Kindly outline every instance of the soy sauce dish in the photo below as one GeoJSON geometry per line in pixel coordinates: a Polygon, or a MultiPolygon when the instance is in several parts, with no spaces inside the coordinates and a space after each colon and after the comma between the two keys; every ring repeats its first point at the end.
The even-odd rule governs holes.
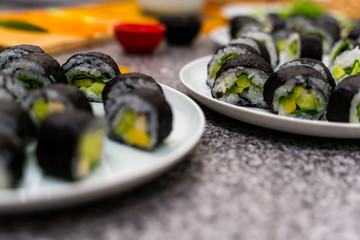
{"type": "Polygon", "coordinates": [[[180,17],[163,17],[159,18],[159,21],[164,24],[167,28],[166,37],[168,44],[177,45],[187,45],[192,43],[192,42],[198,34],[201,26],[201,22],[200,18],[193,16],[182,16],[180,17]]]}
{"type": "Polygon", "coordinates": [[[163,40],[166,30],[166,26],[160,23],[158,24],[125,24],[121,23],[114,26],[114,30],[116,38],[119,43],[124,49],[126,51],[130,53],[151,53],[156,50],[156,49],[160,44],[163,40]]]}

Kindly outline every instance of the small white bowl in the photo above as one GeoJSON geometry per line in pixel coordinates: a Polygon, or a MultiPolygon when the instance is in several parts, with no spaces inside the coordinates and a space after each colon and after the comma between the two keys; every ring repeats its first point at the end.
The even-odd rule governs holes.
{"type": "Polygon", "coordinates": [[[205,0],[138,0],[138,2],[143,11],[147,13],[165,16],[178,15],[176,16],[185,15],[191,15],[199,13],[200,10],[203,5],[204,1],[205,0]]]}

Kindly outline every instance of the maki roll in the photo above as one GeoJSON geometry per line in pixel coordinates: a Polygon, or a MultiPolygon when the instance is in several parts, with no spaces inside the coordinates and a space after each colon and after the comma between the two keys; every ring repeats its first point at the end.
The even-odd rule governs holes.
{"type": "Polygon", "coordinates": [[[0,72],[0,99],[4,100],[15,101],[19,102],[20,101],[28,94],[28,90],[25,87],[24,83],[21,81],[9,75],[0,72]]]}
{"type": "Polygon", "coordinates": [[[335,81],[331,74],[329,70],[325,65],[325,64],[320,61],[315,59],[305,58],[298,58],[300,59],[293,60],[289,62],[285,63],[278,68],[280,69],[285,68],[291,66],[305,66],[310,67],[320,72],[322,75],[328,82],[332,87],[335,87],[335,81]]]}
{"type": "Polygon", "coordinates": [[[5,48],[1,51],[0,52],[0,71],[2,70],[5,64],[9,61],[13,60],[13,59],[21,57],[30,53],[45,53],[40,47],[33,45],[29,45],[21,44],[23,45],[18,45],[5,48]]]}
{"type": "Polygon", "coordinates": [[[280,17],[279,16],[278,14],[274,13],[270,13],[266,15],[265,15],[263,20],[262,20],[264,27],[264,31],[271,33],[272,33],[285,29],[286,25],[286,24],[285,20],[280,17]]]}
{"type": "Polygon", "coordinates": [[[100,160],[103,148],[103,141],[106,133],[103,119],[95,118],[92,114],[85,112],[65,112],[63,113],[55,113],[48,116],[43,123],[40,128],[36,153],[39,165],[45,174],[56,177],[68,180],[77,180],[82,179],[89,175],[91,169],[95,167],[100,160]]]}
{"type": "Polygon", "coordinates": [[[25,87],[30,90],[40,88],[47,85],[54,83],[67,83],[66,78],[58,62],[54,58],[47,54],[43,53],[31,53],[18,58],[16,58],[6,63],[2,71],[4,73],[12,75],[24,83],[25,87]]]}
{"type": "Polygon", "coordinates": [[[246,37],[241,37],[239,38],[234,39],[229,43],[236,44],[244,44],[248,45],[256,50],[260,56],[270,63],[270,56],[268,51],[264,44],[257,40],[252,38],[246,37]]]}
{"type": "Polygon", "coordinates": [[[25,162],[25,151],[23,146],[17,144],[7,135],[0,132],[0,189],[4,189],[16,187],[19,183],[23,175],[23,170],[25,162]]]}
{"type": "Polygon", "coordinates": [[[22,108],[20,104],[13,102],[4,100],[0,100],[0,128],[2,132],[13,138],[16,142],[20,144],[25,145],[29,143],[35,139],[37,133],[36,128],[34,124],[27,111],[22,108]]]}
{"type": "Polygon", "coordinates": [[[360,73],[360,49],[359,47],[355,47],[354,49],[346,51],[339,55],[335,60],[330,67],[330,70],[337,84],[343,79],[348,76],[358,74],[360,73]]]}
{"type": "Polygon", "coordinates": [[[267,105],[264,100],[263,95],[263,88],[266,82],[273,72],[272,68],[269,63],[259,56],[252,54],[245,54],[243,55],[237,56],[227,60],[217,74],[214,85],[211,90],[211,93],[213,97],[222,101],[242,106],[256,106],[262,108],[267,108],[267,105]]]}
{"type": "Polygon", "coordinates": [[[239,55],[252,53],[253,54],[258,54],[258,53],[255,49],[250,46],[246,44],[237,44],[233,43],[235,44],[228,44],[219,49],[213,56],[207,66],[207,78],[206,83],[209,87],[213,86],[216,75],[220,68],[222,67],[226,60],[239,55]]]}
{"type": "Polygon", "coordinates": [[[163,94],[160,94],[158,90],[150,89],[140,88],[129,92],[116,99],[116,101],[108,108],[107,115],[109,123],[109,137],[114,140],[129,145],[146,150],[151,150],[162,143],[165,138],[169,135],[172,129],[172,111],[163,94]]]}
{"type": "Polygon", "coordinates": [[[230,21],[230,30],[231,38],[236,38],[240,37],[245,33],[249,31],[257,31],[262,29],[262,27],[259,21],[254,18],[247,16],[235,16],[237,17],[233,17],[230,21]]]}
{"type": "Polygon", "coordinates": [[[273,112],[279,115],[308,119],[320,119],[325,113],[329,96],[331,92],[332,87],[320,72],[312,68],[304,66],[291,66],[280,69],[273,74],[266,83],[264,89],[264,96],[265,100],[273,112]]]}
{"type": "Polygon", "coordinates": [[[334,90],[330,96],[326,116],[328,121],[345,122],[356,123],[360,123],[360,75],[355,75],[353,76],[349,76],[344,79],[336,86],[334,90]]]}
{"type": "Polygon", "coordinates": [[[76,87],[72,87],[64,84],[53,84],[46,87],[33,91],[26,97],[22,103],[23,107],[28,110],[34,122],[39,125],[49,114],[57,112],[74,111],[84,111],[92,113],[92,109],[84,93],[76,87]]]}
{"type": "Polygon", "coordinates": [[[257,31],[251,31],[244,34],[242,35],[245,37],[249,37],[257,40],[264,44],[270,56],[270,62],[272,67],[274,68],[278,66],[279,62],[279,55],[274,38],[268,33],[257,31]]]}
{"type": "Polygon", "coordinates": [[[348,50],[351,50],[358,46],[360,47],[360,42],[350,39],[342,39],[335,43],[331,50],[330,55],[330,61],[332,62],[340,55],[344,52],[348,50]]]}
{"type": "Polygon", "coordinates": [[[299,58],[309,58],[316,59],[321,61],[323,52],[322,47],[322,41],[319,37],[310,35],[305,35],[298,32],[293,32],[289,37],[288,41],[286,42],[285,51],[285,55],[286,61],[288,61],[299,58]]]}
{"type": "Polygon", "coordinates": [[[119,68],[114,60],[110,56],[103,53],[97,52],[90,52],[88,53],[76,54],[69,58],[66,63],[62,64],[62,68],[67,78],[69,85],[75,86],[80,88],[86,95],[90,101],[101,102],[102,98],[102,92],[104,87],[106,83],[113,79],[116,75],[120,74],[119,68]]]}
{"type": "Polygon", "coordinates": [[[117,98],[121,97],[124,94],[135,89],[142,88],[152,89],[159,91],[159,94],[163,94],[162,88],[160,86],[152,77],[141,73],[134,72],[132,73],[122,74],[117,76],[111,81],[107,83],[103,91],[102,97],[105,108],[105,111],[107,111],[107,106],[111,105],[115,102],[117,98]]]}

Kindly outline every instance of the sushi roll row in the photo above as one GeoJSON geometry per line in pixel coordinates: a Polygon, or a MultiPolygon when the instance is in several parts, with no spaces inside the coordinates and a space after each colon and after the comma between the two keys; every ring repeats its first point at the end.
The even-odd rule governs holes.
{"type": "Polygon", "coordinates": [[[102,98],[102,91],[106,83],[113,79],[117,75],[121,74],[115,61],[110,56],[103,53],[95,52],[84,53],[76,54],[71,57],[61,66],[56,59],[45,53],[42,49],[37,46],[31,45],[17,45],[3,49],[0,53],[0,72],[10,75],[23,83],[26,89],[31,90],[41,88],[56,83],[60,83],[78,87],[84,92],[90,101],[101,102],[102,98]]]}

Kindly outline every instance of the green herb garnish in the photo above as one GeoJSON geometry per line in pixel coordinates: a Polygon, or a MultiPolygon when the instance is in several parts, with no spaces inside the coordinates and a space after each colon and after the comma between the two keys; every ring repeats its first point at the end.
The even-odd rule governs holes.
{"type": "Polygon", "coordinates": [[[43,28],[37,26],[26,22],[13,20],[0,20],[0,26],[12,29],[22,30],[26,31],[41,32],[47,32],[47,30],[43,28]]]}

